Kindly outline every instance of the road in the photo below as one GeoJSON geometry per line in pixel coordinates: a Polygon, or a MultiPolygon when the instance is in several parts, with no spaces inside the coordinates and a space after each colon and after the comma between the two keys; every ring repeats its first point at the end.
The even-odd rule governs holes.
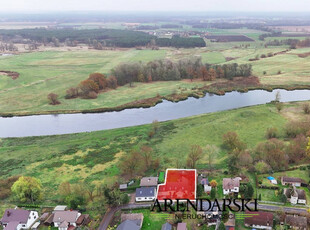
{"type": "MultiPolygon", "coordinates": [[[[126,205],[112,208],[107,212],[102,220],[98,229],[101,230],[106,230],[111,222],[116,212],[123,209],[138,209],[140,208],[151,207],[152,204],[130,204],[126,205]]],[[[307,213],[307,211],[305,208],[289,207],[272,205],[264,204],[258,204],[258,210],[263,210],[275,212],[278,211],[282,211],[290,213],[292,212],[301,214],[303,213],[307,213]]],[[[254,208],[254,203],[250,203],[248,204],[249,208],[254,208]]],[[[220,205],[222,205],[221,202],[220,205]]]]}

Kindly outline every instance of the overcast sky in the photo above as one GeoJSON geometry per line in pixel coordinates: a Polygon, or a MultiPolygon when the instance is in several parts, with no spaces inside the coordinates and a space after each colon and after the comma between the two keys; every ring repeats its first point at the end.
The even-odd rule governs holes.
{"type": "Polygon", "coordinates": [[[301,12],[310,11],[310,0],[0,0],[0,11],[78,11],[86,11],[90,10],[103,11],[257,11],[288,11],[301,12]]]}

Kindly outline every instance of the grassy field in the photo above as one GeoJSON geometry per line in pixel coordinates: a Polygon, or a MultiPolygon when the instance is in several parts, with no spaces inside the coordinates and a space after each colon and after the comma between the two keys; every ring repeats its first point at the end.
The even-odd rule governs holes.
{"type": "Polygon", "coordinates": [[[150,50],[122,49],[98,51],[85,49],[69,49],[62,47],[40,52],[24,53],[16,56],[0,57],[0,70],[7,70],[19,72],[21,76],[16,80],[0,75],[0,113],[30,114],[53,111],[62,112],[66,110],[82,110],[100,108],[112,108],[141,99],[151,98],[158,94],[165,96],[175,93],[179,93],[181,89],[191,93],[195,87],[204,86],[203,82],[193,83],[184,81],[166,82],[158,82],[150,84],[136,84],[132,89],[126,85],[117,89],[100,94],[97,99],[92,100],[78,99],[68,100],[64,99],[66,92],[68,88],[77,86],[80,81],[86,79],[90,73],[95,72],[109,73],[117,64],[124,62],[146,62],[157,59],[167,58],[177,60],[188,57],[201,56],[203,62],[215,64],[223,64],[228,59],[235,59],[226,63],[252,63],[253,67],[253,74],[259,77],[263,84],[276,85],[309,85],[310,56],[305,58],[300,58],[298,54],[309,52],[309,48],[293,50],[289,52],[272,57],[250,62],[248,60],[262,54],[275,53],[286,50],[287,46],[265,48],[263,42],[256,39],[262,32],[254,30],[242,29],[231,30],[209,29],[212,34],[244,34],[257,40],[253,42],[240,42],[214,43],[207,40],[207,47],[186,49],[163,48],[159,50],[150,50]],[[57,106],[48,105],[47,95],[52,92],[58,94],[61,104],[57,106]],[[281,74],[277,73],[281,70],[281,74]]]}
{"type": "MultiPolygon", "coordinates": [[[[111,130],[87,133],[53,136],[1,139],[0,158],[1,169],[0,174],[2,179],[15,175],[26,175],[39,178],[44,185],[46,198],[54,199],[58,185],[62,182],[67,181],[74,183],[84,180],[100,183],[111,184],[116,181],[126,182],[120,173],[119,164],[124,156],[129,153],[132,149],[136,149],[143,145],[150,145],[154,150],[155,156],[161,159],[160,169],[164,170],[169,167],[184,167],[186,158],[192,144],[197,144],[203,147],[210,143],[216,145],[222,149],[218,155],[214,157],[216,173],[212,176],[220,182],[223,176],[222,172],[226,167],[226,152],[221,147],[223,134],[228,131],[235,131],[239,134],[241,139],[247,143],[250,148],[265,139],[265,130],[272,126],[281,127],[286,123],[286,118],[280,115],[272,105],[258,106],[198,116],[161,123],[158,131],[151,140],[148,136],[151,126],[147,125],[111,130]]],[[[204,168],[208,160],[204,157],[199,163],[198,168],[204,168]]],[[[157,171],[148,173],[156,175],[157,171]]]]}
{"type": "MultiPolygon", "coordinates": [[[[158,82],[150,84],[136,84],[134,88],[123,86],[114,91],[110,91],[99,95],[97,99],[91,100],[80,99],[64,100],[65,92],[68,88],[76,86],[81,80],[86,79],[89,73],[96,72],[109,73],[112,68],[123,62],[136,62],[141,61],[145,62],[157,59],[168,58],[174,60],[178,60],[186,57],[201,56],[204,62],[216,64],[225,63],[227,58],[235,58],[228,62],[249,63],[248,59],[263,54],[280,52],[288,47],[264,47],[262,41],[252,42],[208,43],[206,48],[186,49],[174,49],[170,48],[158,50],[142,50],[130,49],[99,51],[92,50],[74,51],[51,51],[28,53],[10,57],[0,58],[1,69],[19,72],[20,78],[13,80],[5,76],[0,76],[0,100],[5,103],[0,103],[0,112],[37,113],[50,111],[79,110],[116,107],[136,100],[150,98],[159,94],[163,96],[178,92],[180,88],[187,89],[189,93],[193,88],[201,86],[205,83],[173,82],[158,82]],[[58,94],[60,98],[61,104],[57,106],[48,105],[47,95],[52,92],[58,94]],[[244,44],[249,44],[248,49],[240,46],[244,44]]],[[[309,49],[297,49],[274,57],[262,59],[252,62],[254,75],[259,76],[262,83],[273,85],[309,84],[309,58],[300,58],[297,54],[308,52],[309,49]],[[277,73],[281,70],[281,74],[277,73]]],[[[220,34],[257,34],[257,31],[244,30],[214,31],[220,34]]]]}

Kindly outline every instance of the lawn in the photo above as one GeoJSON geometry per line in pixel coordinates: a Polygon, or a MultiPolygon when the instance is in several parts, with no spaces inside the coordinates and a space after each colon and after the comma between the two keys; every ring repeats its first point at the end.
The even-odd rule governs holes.
{"type": "Polygon", "coordinates": [[[168,221],[170,219],[168,218],[173,216],[166,213],[162,213],[152,212],[148,209],[141,209],[139,210],[133,210],[130,212],[135,213],[142,213],[144,217],[142,228],[142,230],[156,230],[161,229],[162,225],[168,221]]]}

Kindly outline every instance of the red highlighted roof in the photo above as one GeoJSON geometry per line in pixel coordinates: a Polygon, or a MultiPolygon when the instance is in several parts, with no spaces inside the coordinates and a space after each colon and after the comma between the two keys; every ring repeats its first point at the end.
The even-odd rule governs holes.
{"type": "Polygon", "coordinates": [[[163,184],[158,185],[157,198],[160,201],[164,201],[165,199],[169,199],[173,200],[180,199],[180,200],[184,199],[195,200],[196,198],[196,170],[194,169],[168,169],[167,168],[166,173],[165,183],[163,184]]]}

